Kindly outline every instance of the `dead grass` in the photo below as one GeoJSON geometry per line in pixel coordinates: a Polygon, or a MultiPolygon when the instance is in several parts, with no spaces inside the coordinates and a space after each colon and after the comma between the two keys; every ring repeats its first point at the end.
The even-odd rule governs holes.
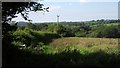
{"type": "Polygon", "coordinates": [[[81,48],[84,47],[91,47],[97,49],[102,49],[109,48],[107,49],[112,48],[117,48],[118,46],[118,39],[116,38],[86,38],[72,37],[66,37],[68,38],[63,38],[55,39],[52,41],[50,45],[55,46],[53,47],[66,46],[76,46],[81,48]]]}

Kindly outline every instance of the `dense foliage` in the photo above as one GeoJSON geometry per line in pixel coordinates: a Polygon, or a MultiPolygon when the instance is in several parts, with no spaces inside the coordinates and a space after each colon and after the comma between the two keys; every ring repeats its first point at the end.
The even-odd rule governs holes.
{"type": "Polygon", "coordinates": [[[56,33],[63,37],[89,37],[104,38],[119,38],[120,36],[119,24],[117,20],[96,20],[98,21],[94,21],[80,22],[60,22],[59,24],[53,23],[42,23],[28,24],[28,25],[27,27],[31,29],[36,30],[51,32],[56,33]]]}
{"type": "MultiPolygon", "coordinates": [[[[15,15],[20,13],[23,17],[25,20],[31,21],[32,20],[28,19],[28,16],[27,16],[30,11],[35,11],[35,12],[39,10],[40,11],[44,11],[48,9],[49,8],[45,8],[41,7],[44,5],[36,2],[2,2],[2,8],[1,6],[2,10],[2,54],[3,52],[2,58],[3,62],[3,66],[10,65],[6,62],[9,62],[10,59],[14,59],[12,57],[17,55],[18,51],[19,53],[18,47],[14,46],[12,43],[15,39],[13,33],[15,30],[16,32],[17,26],[16,24],[12,25],[8,23],[8,22],[12,20],[12,18],[18,17],[15,15]]],[[[28,35],[27,33],[26,35],[28,35]]]]}
{"type": "Polygon", "coordinates": [[[101,25],[98,27],[93,29],[92,33],[91,34],[92,37],[107,38],[120,38],[120,34],[119,30],[118,25],[111,25],[109,26],[101,25]]]}
{"type": "Polygon", "coordinates": [[[18,44],[21,45],[25,44],[27,46],[34,46],[34,47],[38,45],[39,45],[40,41],[41,42],[45,44],[47,44],[53,39],[61,37],[57,34],[55,33],[46,32],[38,31],[26,28],[25,29],[21,30],[23,29],[18,29],[13,33],[14,39],[14,44],[16,40],[17,44],[18,42],[22,44],[18,44]]]}
{"type": "MultiPolygon", "coordinates": [[[[55,68],[68,67],[72,68],[76,67],[74,68],[85,67],[104,68],[108,67],[113,68],[119,68],[120,64],[120,60],[119,56],[120,58],[119,50],[115,52],[114,51],[116,50],[108,50],[112,53],[108,53],[104,51],[100,50],[95,52],[91,52],[91,53],[88,51],[80,50],[80,51],[77,49],[70,47],[62,48],[58,53],[58,51],[56,52],[55,48],[54,48],[50,46],[43,46],[41,47],[39,46],[35,48],[30,47],[26,48],[21,51],[17,51],[15,56],[11,57],[15,59],[9,59],[9,61],[7,65],[10,67],[38,67],[38,68],[41,67],[47,67],[47,68],[51,67],[55,68]]],[[[8,66],[3,66],[6,67],[8,66]]]]}

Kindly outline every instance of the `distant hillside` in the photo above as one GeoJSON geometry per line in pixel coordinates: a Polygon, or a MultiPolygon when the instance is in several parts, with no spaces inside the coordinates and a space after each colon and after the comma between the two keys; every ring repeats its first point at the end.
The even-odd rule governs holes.
{"type": "Polygon", "coordinates": [[[20,28],[22,26],[27,26],[28,22],[20,21],[21,22],[17,22],[17,24],[20,28]]]}

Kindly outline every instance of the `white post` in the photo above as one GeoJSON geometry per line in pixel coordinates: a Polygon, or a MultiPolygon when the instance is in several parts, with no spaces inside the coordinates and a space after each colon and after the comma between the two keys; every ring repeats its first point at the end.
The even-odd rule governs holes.
{"type": "Polygon", "coordinates": [[[57,21],[59,24],[59,15],[57,15],[57,21]]]}

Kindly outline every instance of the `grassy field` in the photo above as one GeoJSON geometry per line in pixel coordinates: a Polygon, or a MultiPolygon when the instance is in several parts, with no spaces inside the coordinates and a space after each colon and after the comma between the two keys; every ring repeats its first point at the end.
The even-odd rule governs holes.
{"type": "Polygon", "coordinates": [[[63,38],[53,39],[50,43],[46,45],[46,44],[39,45],[36,47],[28,46],[30,47],[26,47],[22,48],[36,54],[42,54],[40,53],[47,54],[55,54],[60,53],[66,50],[73,50],[71,51],[76,50],[78,51],[82,54],[87,54],[94,53],[100,51],[102,51],[106,53],[111,53],[120,54],[120,51],[118,43],[118,38],[92,38],[76,37],[67,37],[63,38]]]}
{"type": "Polygon", "coordinates": [[[119,22],[117,23],[106,24],[104,24],[109,26],[112,25],[119,25],[119,22]]]}
{"type": "Polygon", "coordinates": [[[61,50],[67,47],[69,47],[77,49],[83,51],[91,52],[95,52],[101,50],[109,52],[113,52],[118,50],[118,39],[116,38],[84,38],[80,37],[82,38],[78,37],[66,37],[68,38],[64,38],[54,39],[50,44],[50,45],[57,49],[60,49],[61,50]]]}
{"type": "Polygon", "coordinates": [[[35,47],[36,48],[33,48],[30,46],[26,48],[25,46],[25,49],[32,51],[34,53],[41,54],[39,53],[50,54],[54,54],[62,52],[66,50],[66,49],[73,50],[77,49],[81,54],[83,54],[88,53],[86,54],[93,53],[99,51],[103,51],[107,53],[119,53],[119,51],[118,38],[89,38],[75,37],[67,37],[63,38],[53,39],[49,44],[35,47]]]}
{"type": "Polygon", "coordinates": [[[94,46],[106,44],[107,45],[118,45],[118,39],[116,38],[87,38],[73,37],[66,37],[68,38],[64,38],[54,39],[51,44],[51,45],[56,46],[63,46],[61,45],[65,46],[74,45],[79,46],[82,47],[80,46],[84,47],[90,45],[92,46],[93,44],[94,46]]]}

